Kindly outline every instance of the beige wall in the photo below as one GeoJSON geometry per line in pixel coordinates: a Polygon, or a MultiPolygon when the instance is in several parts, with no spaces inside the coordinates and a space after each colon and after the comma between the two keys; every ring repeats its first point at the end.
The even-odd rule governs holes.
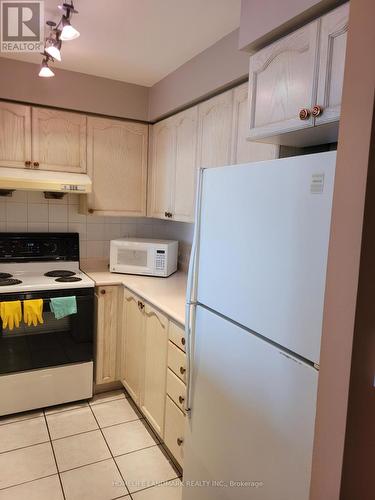
{"type": "Polygon", "coordinates": [[[106,115],[139,120],[148,120],[148,97],[149,89],[146,87],[54,68],[56,74],[54,78],[45,79],[38,77],[39,65],[27,63],[0,57],[0,98],[69,109],[106,115]]]}
{"type": "Polygon", "coordinates": [[[238,29],[231,33],[183,65],[156,84],[150,89],[149,110],[149,121],[154,121],[181,108],[197,101],[248,77],[248,67],[249,61],[248,54],[238,51],[238,29]]]}
{"type": "Polygon", "coordinates": [[[265,45],[271,41],[295,29],[299,26],[320,15],[326,11],[344,2],[346,0],[241,0],[241,16],[239,38],[239,49],[250,51],[265,45]]]}
{"type": "MultiPolygon", "coordinates": [[[[353,336],[356,307],[365,195],[369,161],[374,100],[375,62],[373,55],[375,44],[375,31],[373,25],[375,14],[375,2],[371,0],[352,0],[351,4],[344,83],[333,206],[332,225],[328,264],[322,340],[316,427],[311,488],[311,500],[339,500],[345,435],[353,336]]],[[[352,496],[341,496],[343,500],[366,500],[371,497],[356,494],[352,496]]]]}

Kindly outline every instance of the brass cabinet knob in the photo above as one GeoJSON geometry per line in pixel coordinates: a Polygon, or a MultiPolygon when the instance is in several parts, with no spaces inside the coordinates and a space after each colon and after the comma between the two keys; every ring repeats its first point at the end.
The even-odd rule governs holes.
{"type": "Polygon", "coordinates": [[[102,290],[99,292],[103,295],[106,294],[106,290],[102,289],[104,290],[102,290]]]}
{"type": "Polygon", "coordinates": [[[164,215],[166,216],[164,217],[171,218],[173,217],[173,214],[170,212],[166,211],[164,215]]]}
{"type": "Polygon", "coordinates": [[[166,210],[164,215],[166,216],[164,217],[168,217],[168,212],[166,210]]]}
{"type": "Polygon", "coordinates": [[[313,117],[316,117],[320,116],[323,112],[323,108],[319,105],[315,105],[312,109],[312,113],[313,117]]]}
{"type": "Polygon", "coordinates": [[[180,372],[182,375],[186,372],[186,368],[185,368],[181,366],[180,368],[180,372]]]}
{"type": "Polygon", "coordinates": [[[186,343],[186,341],[184,337],[183,336],[181,339],[181,343],[184,347],[186,343]]]}
{"type": "Polygon", "coordinates": [[[38,168],[39,166],[39,162],[36,161],[34,162],[33,163],[34,168],[38,168]]]}
{"type": "Polygon", "coordinates": [[[181,438],[177,438],[177,445],[180,446],[183,444],[183,439],[181,438]]]}
{"type": "Polygon", "coordinates": [[[144,303],[143,303],[140,301],[138,301],[138,306],[140,310],[143,310],[145,306],[144,303]]]}
{"type": "Polygon", "coordinates": [[[179,396],[179,403],[182,404],[185,400],[185,398],[181,396],[179,396]]]}
{"type": "Polygon", "coordinates": [[[310,110],[306,108],[302,108],[299,112],[299,116],[300,120],[306,120],[310,117],[311,113],[311,111],[310,110]]]}
{"type": "Polygon", "coordinates": [[[25,161],[24,163],[27,168],[29,168],[31,165],[31,161],[25,161]]]}
{"type": "Polygon", "coordinates": [[[94,209],[90,209],[92,208],[88,209],[88,213],[91,214],[95,213],[94,212],[94,209]]]}

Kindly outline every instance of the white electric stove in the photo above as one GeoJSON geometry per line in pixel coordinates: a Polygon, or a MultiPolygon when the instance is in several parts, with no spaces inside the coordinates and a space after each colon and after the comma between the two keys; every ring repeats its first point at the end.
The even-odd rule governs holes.
{"type": "Polygon", "coordinates": [[[43,322],[35,326],[28,326],[23,322],[12,330],[4,328],[0,320],[0,415],[4,415],[88,398],[92,397],[93,378],[94,282],[79,267],[79,238],[77,233],[0,233],[0,302],[20,300],[22,308],[24,301],[32,299],[43,299],[43,322]],[[76,298],[77,312],[60,319],[56,319],[50,307],[51,298],[72,296],[76,298]]]}

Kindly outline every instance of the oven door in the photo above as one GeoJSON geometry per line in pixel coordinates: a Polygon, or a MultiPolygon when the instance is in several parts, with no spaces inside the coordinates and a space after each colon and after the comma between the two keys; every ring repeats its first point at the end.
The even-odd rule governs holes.
{"type": "Polygon", "coordinates": [[[11,331],[0,326],[0,374],[14,373],[22,371],[89,361],[93,360],[93,331],[94,289],[89,288],[0,294],[0,301],[4,301],[36,299],[43,298],[43,317],[44,323],[36,326],[27,326],[22,321],[19,327],[11,331]],[[50,297],[76,296],[77,305],[77,313],[58,320],[54,316],[50,309],[50,297]]]}

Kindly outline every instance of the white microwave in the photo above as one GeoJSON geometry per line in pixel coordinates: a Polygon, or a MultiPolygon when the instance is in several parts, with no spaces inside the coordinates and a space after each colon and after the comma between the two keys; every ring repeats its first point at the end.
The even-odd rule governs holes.
{"type": "Polygon", "coordinates": [[[177,271],[178,241],[136,238],[123,238],[110,241],[110,271],[119,273],[143,275],[166,277],[177,271]]]}

